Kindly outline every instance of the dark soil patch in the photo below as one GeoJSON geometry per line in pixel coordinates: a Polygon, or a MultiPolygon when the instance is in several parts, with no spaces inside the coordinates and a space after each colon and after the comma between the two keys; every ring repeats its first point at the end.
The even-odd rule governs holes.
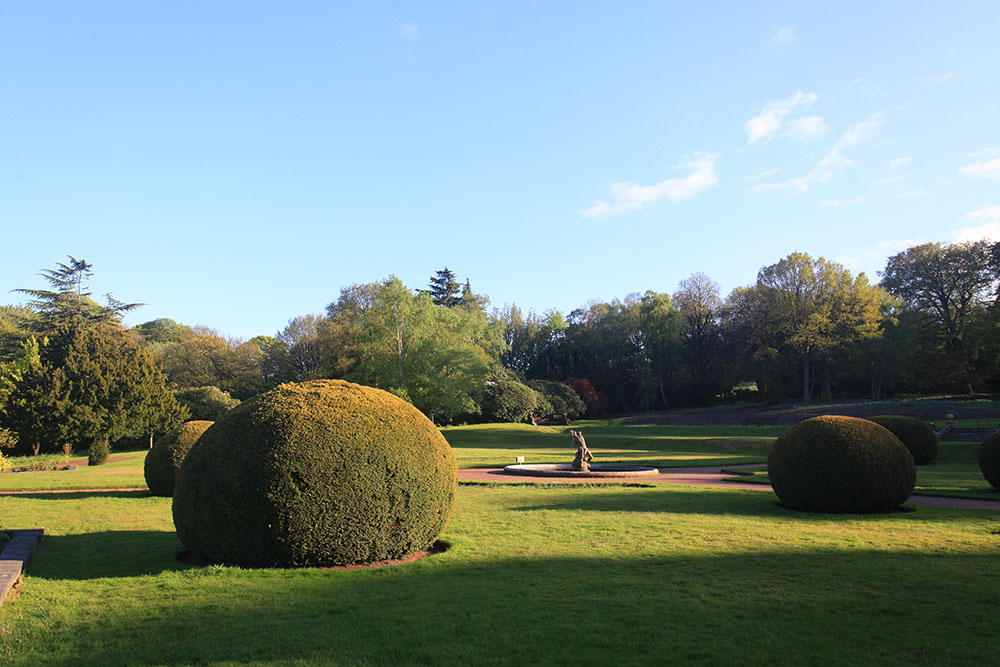
{"type": "MultiPolygon", "coordinates": [[[[104,463],[111,463],[123,461],[128,460],[136,457],[132,456],[110,456],[104,463]]],[[[72,460],[68,463],[75,466],[88,466],[88,458],[81,458],[72,460]]]]}
{"type": "MultiPolygon", "coordinates": [[[[412,562],[434,555],[445,552],[451,544],[439,540],[434,543],[430,549],[416,552],[397,559],[384,560],[363,564],[353,564],[334,566],[320,567],[317,569],[328,570],[348,570],[375,569],[400,565],[412,562]]],[[[187,549],[178,553],[177,560],[183,564],[196,567],[203,567],[214,564],[187,549]]]]}
{"type": "Polygon", "coordinates": [[[813,407],[803,407],[786,405],[745,407],[726,409],[708,409],[690,412],[665,413],[626,419],[623,423],[630,424],[687,425],[755,425],[759,426],[792,425],[812,417],[823,415],[839,415],[865,418],[886,414],[903,415],[943,425],[949,412],[954,414],[954,419],[978,419],[1000,423],[1000,410],[983,410],[963,406],[963,402],[928,401],[927,405],[896,405],[889,403],[866,403],[824,404],[813,407]]]}
{"type": "Polygon", "coordinates": [[[60,465],[38,466],[26,466],[13,468],[3,471],[3,473],[43,472],[60,471],[71,471],[76,469],[77,465],[68,465],[58,464],[60,465]]]}

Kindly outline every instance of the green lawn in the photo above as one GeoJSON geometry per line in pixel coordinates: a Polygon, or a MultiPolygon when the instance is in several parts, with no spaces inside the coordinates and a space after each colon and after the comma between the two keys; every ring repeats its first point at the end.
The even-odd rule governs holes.
{"type": "Polygon", "coordinates": [[[723,489],[617,486],[584,487],[531,485],[460,487],[455,515],[442,537],[451,546],[447,552],[406,566],[367,571],[273,570],[182,566],[174,557],[181,548],[172,530],[169,499],[117,492],[0,497],[0,513],[7,527],[47,527],[19,596],[0,609],[0,663],[13,665],[218,664],[526,664],[695,662],[705,664],[968,664],[993,662],[998,648],[995,625],[999,594],[1000,518],[996,513],[920,507],[915,511],[873,516],[813,515],[781,509],[770,494],[723,489]]]}
{"type": "MultiPolygon", "coordinates": [[[[8,473],[0,474],[0,491],[59,489],[115,488],[133,488],[146,486],[143,467],[147,450],[124,452],[112,452],[112,459],[121,459],[99,466],[78,466],[75,470],[63,471],[8,473]]],[[[76,459],[81,455],[77,454],[72,458],[76,459]]],[[[17,458],[14,465],[18,464],[17,458]]],[[[82,456],[86,458],[86,452],[82,456]]]]}
{"type": "Polygon", "coordinates": [[[496,467],[514,463],[516,456],[523,455],[527,463],[570,462],[576,450],[568,433],[570,428],[582,431],[597,463],[617,462],[662,467],[717,465],[763,462],[774,439],[789,427],[621,425],[618,420],[592,420],[578,422],[573,426],[534,426],[522,424],[491,424],[443,428],[442,431],[454,450],[461,468],[496,467]]]}

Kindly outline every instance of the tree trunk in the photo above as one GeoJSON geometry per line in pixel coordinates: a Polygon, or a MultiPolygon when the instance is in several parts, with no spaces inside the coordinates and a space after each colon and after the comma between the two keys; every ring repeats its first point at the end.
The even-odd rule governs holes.
{"type": "Polygon", "coordinates": [[[828,401],[832,400],[832,386],[831,375],[828,363],[824,363],[823,367],[821,389],[821,400],[828,401]]]}
{"type": "Polygon", "coordinates": [[[810,402],[811,398],[810,389],[811,389],[810,374],[810,362],[808,352],[802,353],[803,371],[803,394],[802,398],[804,402],[810,402]]]}
{"type": "Polygon", "coordinates": [[[153,445],[153,436],[154,434],[152,430],[151,430],[149,434],[149,448],[152,449],[153,445]]]}
{"type": "Polygon", "coordinates": [[[665,390],[662,371],[658,373],[659,384],[659,388],[664,407],[669,410],[669,402],[666,395],[665,390]]]}
{"type": "Polygon", "coordinates": [[[40,442],[36,441],[32,446],[32,455],[35,456],[39,455],[40,449],[40,442]]]}

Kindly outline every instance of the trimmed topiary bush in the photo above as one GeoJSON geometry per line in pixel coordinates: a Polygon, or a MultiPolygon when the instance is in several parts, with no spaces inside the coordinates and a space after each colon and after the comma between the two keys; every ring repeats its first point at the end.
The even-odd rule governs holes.
{"type": "Polygon", "coordinates": [[[88,466],[102,465],[106,462],[110,455],[111,450],[109,442],[107,438],[95,438],[89,447],[88,460],[88,466]]]}
{"type": "Polygon", "coordinates": [[[205,420],[195,420],[186,422],[165,434],[157,440],[147,454],[144,465],[145,479],[151,495],[169,497],[173,495],[176,473],[189,450],[213,422],[205,420]]]}
{"type": "Polygon", "coordinates": [[[931,463],[937,456],[939,447],[937,435],[933,429],[925,422],[911,417],[895,415],[879,415],[868,419],[886,428],[891,432],[907,447],[914,459],[916,465],[925,465],[931,463]]]}
{"type": "Polygon", "coordinates": [[[181,465],[174,490],[173,515],[179,539],[188,549],[210,561],[251,567],[331,565],[369,562],[400,557],[430,547],[449,518],[457,488],[457,464],[449,444],[431,422],[413,406],[388,392],[337,380],[319,380],[297,384],[289,383],[245,402],[222,417],[198,440],[181,465]]]}
{"type": "Polygon", "coordinates": [[[981,444],[978,451],[978,462],[983,475],[993,488],[1000,491],[1000,431],[997,431],[987,437],[981,444]]]}
{"type": "Polygon", "coordinates": [[[883,427],[868,420],[841,416],[821,416],[804,421],[788,430],[776,440],[769,454],[767,468],[772,487],[783,504],[789,508],[815,512],[871,513],[889,511],[906,501],[913,491],[916,479],[916,470],[912,455],[897,437],[883,427]]]}

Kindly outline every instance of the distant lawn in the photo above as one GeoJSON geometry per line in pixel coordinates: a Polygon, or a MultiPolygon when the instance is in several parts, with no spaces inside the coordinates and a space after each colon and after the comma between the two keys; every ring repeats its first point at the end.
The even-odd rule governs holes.
{"type": "Polygon", "coordinates": [[[8,528],[47,527],[19,596],[0,609],[0,663],[6,665],[237,664],[668,664],[991,664],[996,657],[997,559],[1000,554],[1000,522],[995,513],[928,507],[882,516],[815,515],[781,509],[768,493],[673,486],[460,486],[455,516],[441,537],[452,545],[448,552],[404,566],[378,570],[248,570],[230,567],[186,567],[174,558],[181,547],[172,528],[169,499],[119,492],[0,497],[0,515],[8,528]]]}
{"type": "MultiPolygon", "coordinates": [[[[0,491],[54,489],[123,488],[146,487],[143,466],[148,449],[139,451],[112,452],[111,458],[124,460],[114,461],[98,466],[79,466],[73,471],[57,471],[6,473],[0,474],[0,491]]],[[[87,453],[73,455],[72,459],[86,458],[87,453]]],[[[29,461],[35,457],[26,457],[22,459],[16,459],[15,464],[25,460],[29,461]]],[[[63,457],[45,457],[55,462],[63,457]]]]}
{"type": "MultiPolygon", "coordinates": [[[[1000,501],[1000,492],[994,490],[984,478],[979,468],[977,460],[978,443],[945,443],[940,444],[938,459],[930,464],[917,467],[917,482],[914,492],[919,494],[952,497],[993,500],[1000,501]]],[[[734,481],[769,484],[769,480],[766,471],[741,471],[732,471],[735,475],[729,480],[734,481]]]]}
{"type": "Polygon", "coordinates": [[[570,462],[575,452],[568,430],[582,430],[596,462],[618,462],[659,467],[674,467],[764,462],[773,439],[789,428],[785,426],[693,426],[623,425],[617,420],[591,420],[576,422],[572,427],[558,426],[534,426],[523,424],[489,424],[443,428],[442,432],[454,449],[460,468],[497,467],[514,463],[516,456],[525,456],[527,463],[570,462]]]}

